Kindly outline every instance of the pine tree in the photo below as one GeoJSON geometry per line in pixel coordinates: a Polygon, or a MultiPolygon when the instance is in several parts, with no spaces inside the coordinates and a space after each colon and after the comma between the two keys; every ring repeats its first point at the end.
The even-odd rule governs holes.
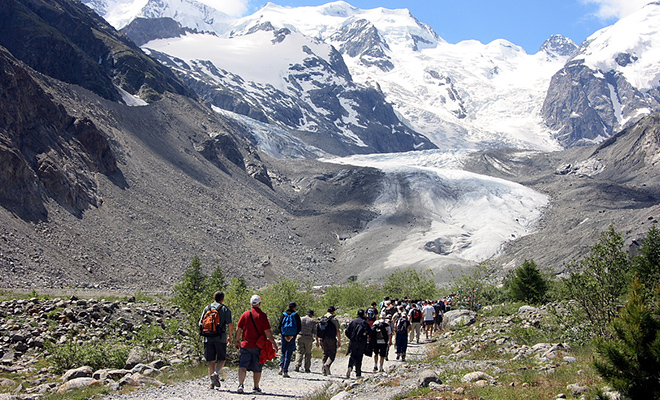
{"type": "Polygon", "coordinates": [[[545,298],[548,288],[548,283],[539,270],[536,264],[533,260],[525,260],[522,266],[517,269],[510,284],[509,290],[511,297],[515,300],[527,301],[536,304],[542,303],[545,298]]]}
{"type": "Polygon", "coordinates": [[[633,264],[633,271],[638,275],[641,282],[644,282],[645,287],[649,293],[654,293],[660,286],[660,232],[655,225],[648,230],[647,236],[642,241],[638,254],[634,257],[633,264]]]}
{"type": "Polygon", "coordinates": [[[601,376],[606,380],[617,390],[632,400],[643,399],[660,399],[660,321],[646,302],[643,286],[636,276],[632,283],[626,306],[621,312],[618,318],[614,319],[612,325],[614,332],[614,338],[608,339],[601,337],[596,340],[596,350],[600,358],[594,362],[595,367],[601,376]]]}

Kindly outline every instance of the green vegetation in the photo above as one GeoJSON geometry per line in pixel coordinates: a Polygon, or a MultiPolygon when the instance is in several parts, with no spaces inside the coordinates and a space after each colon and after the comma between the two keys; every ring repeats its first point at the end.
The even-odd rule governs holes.
{"type": "MultiPolygon", "coordinates": [[[[123,367],[130,348],[138,345],[167,352],[176,341],[189,340],[201,355],[201,345],[197,331],[198,320],[204,307],[212,301],[214,291],[225,291],[225,303],[232,310],[235,324],[243,311],[249,309],[249,297],[256,293],[263,298],[262,307],[271,319],[271,325],[276,328],[279,317],[291,301],[295,301],[301,314],[312,308],[319,317],[330,304],[352,317],[359,308],[365,308],[387,295],[393,298],[436,298],[453,293],[452,309],[466,309],[478,311],[480,324],[460,326],[445,334],[462,343],[459,349],[443,347],[444,339],[438,342],[430,363],[446,363],[458,350],[467,349],[471,360],[501,360],[496,364],[502,385],[471,388],[469,396],[456,398],[520,399],[536,397],[543,398],[566,391],[567,385],[576,383],[590,388],[587,399],[603,398],[602,389],[607,383],[629,399],[660,397],[660,232],[653,226],[636,252],[631,254],[625,250],[622,235],[611,226],[583,258],[568,263],[565,267],[571,276],[561,279],[550,279],[533,260],[527,260],[502,281],[496,275],[503,268],[491,262],[483,262],[457,276],[445,287],[435,286],[431,271],[402,270],[386,276],[380,285],[362,283],[354,279],[326,287],[314,287],[312,282],[301,282],[286,276],[257,291],[239,277],[227,278],[219,267],[207,275],[199,256],[193,258],[180,283],[174,286],[170,301],[188,316],[185,321],[143,326],[127,341],[120,342],[110,339],[92,343],[70,337],[58,344],[46,343],[51,356],[47,361],[61,370],[90,364],[94,369],[123,367]],[[554,362],[552,373],[540,373],[538,364],[527,358],[515,359],[498,344],[478,338],[489,330],[519,346],[533,346],[539,343],[569,343],[573,352],[583,354],[576,363],[554,362]],[[528,304],[543,305],[544,317],[531,322],[518,315],[518,308],[528,304]],[[490,328],[489,320],[506,319],[506,331],[490,328]]],[[[467,388],[459,379],[464,370],[443,367],[442,381],[452,386],[467,388]]],[[[425,387],[397,398],[430,398],[439,395],[425,387]]],[[[182,379],[193,366],[183,367],[169,379],[182,379]]],[[[328,398],[328,391],[319,391],[308,398],[328,398]]],[[[25,297],[40,297],[34,291],[25,297]]],[[[237,357],[232,346],[229,357],[237,357]]],[[[56,315],[61,310],[51,310],[49,315],[56,315]]],[[[135,297],[149,298],[140,292],[135,297]]]]}
{"type": "Polygon", "coordinates": [[[509,290],[509,295],[513,300],[524,301],[534,304],[541,304],[545,300],[548,289],[548,284],[538,268],[535,262],[531,260],[525,260],[522,266],[517,269],[510,283],[509,290]]]}

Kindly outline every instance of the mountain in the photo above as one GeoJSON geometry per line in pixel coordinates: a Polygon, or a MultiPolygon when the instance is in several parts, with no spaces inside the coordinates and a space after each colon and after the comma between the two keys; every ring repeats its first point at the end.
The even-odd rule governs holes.
{"type": "MultiPolygon", "coordinates": [[[[122,42],[125,38],[98,18],[77,18],[80,2],[59,0],[57,4],[27,3],[43,16],[54,15],[58,18],[38,18],[19,2],[3,10],[3,29],[26,17],[41,27],[32,33],[42,35],[40,41],[54,46],[39,46],[29,42],[32,58],[22,62],[10,50],[0,47],[0,157],[0,267],[5,273],[0,276],[1,287],[98,289],[106,291],[143,290],[167,292],[180,277],[194,255],[199,255],[207,272],[220,265],[228,276],[243,276],[251,285],[262,285],[287,273],[329,283],[334,275],[331,271],[338,248],[338,236],[348,237],[375,216],[369,208],[378,191],[381,174],[378,170],[334,165],[304,160],[277,161],[257,151],[244,127],[203,105],[186,85],[169,75],[183,90],[163,91],[155,101],[130,104],[92,84],[89,88],[56,77],[71,78],[66,65],[38,71],[26,62],[46,56],[75,63],[90,58],[84,50],[56,27],[70,20],[78,24],[77,32],[103,32],[104,40],[122,42]]],[[[134,73],[143,75],[168,69],[139,51],[137,55],[150,62],[136,65],[134,73]]],[[[101,67],[97,75],[110,80],[100,88],[108,89],[119,86],[122,75],[110,75],[101,67]]],[[[25,47],[18,46],[17,53],[23,54],[25,47]]]]}
{"type": "Polygon", "coordinates": [[[542,109],[543,117],[549,127],[556,131],[555,136],[564,147],[600,142],[643,117],[660,109],[660,59],[657,50],[660,46],[660,3],[656,2],[647,5],[635,13],[620,20],[613,25],[600,30],[588,38],[564,67],[553,76],[542,109]]]}
{"type": "MultiPolygon", "coordinates": [[[[238,77],[246,81],[245,85],[273,84],[275,88],[287,87],[289,51],[280,51],[281,45],[273,37],[255,32],[289,32],[285,37],[301,36],[312,42],[322,42],[316,45],[305,44],[309,49],[319,45],[332,46],[341,57],[354,85],[375,89],[389,103],[401,122],[406,125],[415,147],[406,149],[430,148],[419,135],[424,136],[434,147],[475,149],[505,146],[558,149],[559,145],[543,122],[540,112],[550,79],[570,56],[571,40],[564,38],[552,39],[536,55],[529,55],[521,48],[501,39],[485,45],[472,40],[451,45],[437,35],[430,27],[413,17],[408,10],[390,10],[383,8],[362,10],[341,1],[315,7],[283,7],[269,3],[253,15],[236,19],[226,28],[214,29],[213,56],[202,50],[194,56],[183,43],[194,41],[192,34],[175,41],[147,43],[143,46],[182,60],[190,67],[192,58],[213,64],[214,68],[232,75],[231,81],[236,83],[238,77]],[[251,55],[243,58],[248,66],[240,64],[236,52],[246,47],[247,36],[255,55],[263,51],[264,57],[256,59],[251,55]],[[562,39],[565,47],[558,51],[562,39]],[[278,66],[276,74],[271,65],[278,66]]],[[[273,105],[266,102],[271,95],[258,99],[244,90],[232,90],[231,101],[216,101],[218,107],[252,116],[259,114],[270,115],[273,105]]],[[[320,143],[308,140],[317,136],[301,116],[309,111],[295,112],[293,120],[274,115],[270,120],[314,145],[320,143]]],[[[349,101],[343,100],[344,116],[369,111],[344,105],[349,101]]],[[[201,24],[188,22],[178,16],[174,18],[184,26],[195,29],[201,24]]],[[[349,150],[362,153],[375,150],[371,142],[360,152],[349,142],[349,150]]],[[[335,119],[319,126],[318,130],[333,129],[332,124],[342,124],[335,119]]],[[[175,1],[160,1],[163,9],[176,7],[175,1]]],[[[331,112],[333,119],[340,109],[335,106],[333,110],[323,109],[321,113],[331,112]]],[[[347,152],[324,146],[334,155],[347,152]]],[[[350,128],[362,141],[369,137],[350,128]]],[[[96,9],[109,19],[110,10],[96,9]]],[[[313,108],[319,106],[302,97],[303,101],[313,108]]],[[[320,117],[314,116],[313,130],[320,122],[320,117]]],[[[298,74],[304,66],[294,63],[298,74]]],[[[198,89],[204,97],[209,89],[198,89]]],[[[393,126],[384,120],[385,128],[393,126]]],[[[206,77],[198,80],[212,81],[206,77]]]]}

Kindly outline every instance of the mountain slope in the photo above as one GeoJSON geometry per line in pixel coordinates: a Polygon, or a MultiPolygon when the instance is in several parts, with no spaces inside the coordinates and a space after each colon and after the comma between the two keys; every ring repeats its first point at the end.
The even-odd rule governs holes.
{"type": "MultiPolygon", "coordinates": [[[[341,155],[376,152],[395,152],[434,148],[432,143],[403,124],[379,90],[354,82],[341,56],[333,47],[284,28],[276,31],[269,23],[254,27],[244,34],[227,39],[215,35],[173,32],[177,37],[152,40],[143,46],[148,52],[176,71],[206,101],[213,106],[245,115],[287,130],[307,143],[332,154],[341,155]],[[239,75],[230,71],[241,71],[239,75]]],[[[135,32],[135,24],[124,28],[135,32]]]]}
{"type": "Polygon", "coordinates": [[[597,32],[586,40],[572,59],[552,79],[543,107],[543,116],[548,125],[555,130],[557,139],[566,147],[600,142],[643,117],[660,109],[660,58],[657,50],[660,46],[660,2],[647,5],[637,12],[622,19],[613,25],[597,32]]]}
{"type": "Polygon", "coordinates": [[[0,45],[4,46],[16,57],[38,71],[63,81],[80,85],[93,91],[106,99],[132,101],[125,93],[138,96],[145,101],[156,101],[166,91],[194,96],[192,92],[178,81],[168,69],[150,59],[133,43],[115,30],[96,14],[80,3],[63,0],[44,1],[40,0],[8,0],[0,3],[0,45]]]}

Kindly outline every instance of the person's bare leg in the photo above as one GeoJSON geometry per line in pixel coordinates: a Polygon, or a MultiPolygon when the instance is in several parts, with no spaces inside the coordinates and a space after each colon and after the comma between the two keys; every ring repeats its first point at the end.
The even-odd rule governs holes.
{"type": "Polygon", "coordinates": [[[238,377],[239,385],[243,385],[246,377],[247,372],[247,368],[239,368],[238,373],[238,377]]]}
{"type": "Polygon", "coordinates": [[[257,372],[253,373],[253,377],[254,385],[255,388],[259,388],[260,378],[261,380],[262,373],[255,373],[257,372]]]}
{"type": "Polygon", "coordinates": [[[209,361],[208,364],[208,368],[209,376],[213,374],[215,372],[216,362],[217,361],[209,361]]]}

